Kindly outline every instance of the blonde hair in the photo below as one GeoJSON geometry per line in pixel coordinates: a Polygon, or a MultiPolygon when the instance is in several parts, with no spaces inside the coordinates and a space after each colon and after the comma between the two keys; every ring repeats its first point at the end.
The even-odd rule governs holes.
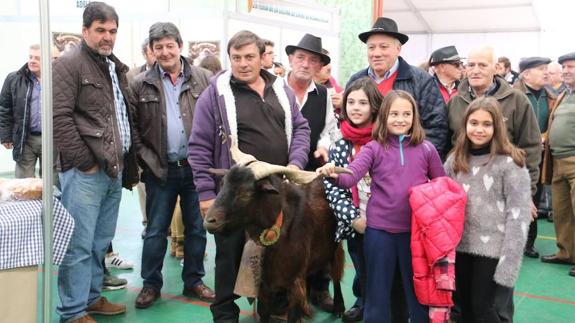
{"type": "Polygon", "coordinates": [[[413,97],[408,92],[400,90],[392,90],[385,96],[380,109],[379,110],[372,134],[373,139],[386,147],[389,134],[388,135],[387,122],[391,107],[397,99],[403,99],[409,101],[412,107],[413,117],[412,126],[408,133],[410,134],[410,144],[415,145],[420,144],[425,138],[425,132],[421,124],[417,105],[413,97]]]}
{"type": "Polygon", "coordinates": [[[451,153],[453,156],[453,169],[454,173],[464,172],[465,173],[469,172],[469,160],[471,145],[466,129],[468,120],[471,114],[477,111],[481,110],[490,114],[493,120],[493,127],[494,129],[493,136],[490,142],[490,158],[492,159],[497,155],[505,155],[510,156],[519,167],[525,166],[525,152],[512,144],[508,137],[507,131],[499,103],[494,97],[480,97],[471,102],[461,123],[460,128],[454,148],[451,153]]]}

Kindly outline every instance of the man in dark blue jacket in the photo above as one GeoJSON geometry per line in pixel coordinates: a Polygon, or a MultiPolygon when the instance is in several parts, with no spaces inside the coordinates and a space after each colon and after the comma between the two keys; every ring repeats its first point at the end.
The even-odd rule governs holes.
{"type": "Polygon", "coordinates": [[[9,74],[4,83],[0,96],[0,140],[5,149],[13,149],[13,158],[16,163],[15,172],[15,178],[23,178],[34,177],[36,163],[41,157],[41,82],[40,59],[40,45],[30,45],[28,62],[17,71],[9,74]]]}
{"type": "Polygon", "coordinates": [[[407,63],[400,55],[402,45],[408,41],[408,36],[399,32],[396,22],[389,18],[379,17],[373,26],[371,30],[362,33],[358,36],[361,41],[367,44],[368,61],[369,67],[358,72],[351,76],[345,88],[354,81],[360,78],[368,76],[373,79],[381,93],[385,96],[391,89],[408,91],[416,99],[423,127],[426,132],[426,138],[433,143],[440,154],[444,154],[448,138],[448,123],[446,106],[442,97],[431,76],[420,69],[407,63]]]}

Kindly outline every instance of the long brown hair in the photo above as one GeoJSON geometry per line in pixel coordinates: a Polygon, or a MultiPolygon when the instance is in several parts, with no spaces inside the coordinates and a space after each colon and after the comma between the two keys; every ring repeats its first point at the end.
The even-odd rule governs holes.
{"type": "Polygon", "coordinates": [[[412,127],[409,131],[410,139],[410,144],[417,145],[421,143],[425,138],[425,132],[421,124],[419,113],[415,100],[408,92],[400,90],[392,90],[386,95],[378,112],[378,114],[372,134],[373,139],[386,147],[389,134],[388,135],[387,122],[391,106],[398,99],[403,99],[409,101],[412,107],[413,117],[412,127]]]}
{"type": "Polygon", "coordinates": [[[374,123],[377,117],[377,113],[381,106],[383,99],[383,97],[375,85],[374,81],[369,77],[363,77],[351,83],[346,89],[343,95],[342,103],[342,107],[341,120],[348,120],[349,122],[349,117],[347,115],[347,99],[350,93],[358,90],[362,90],[365,94],[368,99],[371,110],[371,122],[374,123]]]}
{"type": "Polygon", "coordinates": [[[477,111],[482,110],[490,114],[493,120],[494,133],[490,143],[490,158],[492,159],[497,155],[506,155],[512,158],[515,163],[520,167],[525,166],[525,152],[512,144],[509,139],[500,106],[497,100],[492,97],[480,97],[471,102],[461,123],[454,149],[452,151],[453,159],[453,169],[454,173],[465,172],[469,172],[469,160],[471,145],[466,129],[468,120],[471,114],[477,111]]]}

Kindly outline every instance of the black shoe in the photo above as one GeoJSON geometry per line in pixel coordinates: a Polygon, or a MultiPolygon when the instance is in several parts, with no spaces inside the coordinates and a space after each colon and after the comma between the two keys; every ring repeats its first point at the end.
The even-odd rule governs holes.
{"type": "Polygon", "coordinates": [[[330,296],[329,291],[314,291],[312,290],[310,294],[310,298],[313,305],[317,306],[322,310],[329,313],[332,313],[334,309],[334,301],[332,297],[330,296]]]}
{"type": "Polygon", "coordinates": [[[530,247],[526,247],[524,250],[524,256],[531,258],[539,258],[539,252],[532,246],[530,247]]]}
{"type": "Polygon", "coordinates": [[[554,254],[550,255],[541,257],[541,261],[545,263],[560,264],[572,264],[567,260],[566,260],[559,258],[554,254]]]}
{"type": "Polygon", "coordinates": [[[569,275],[575,277],[575,266],[571,268],[569,272],[569,275]]]}
{"type": "Polygon", "coordinates": [[[342,317],[342,321],[345,322],[357,322],[363,320],[363,308],[361,308],[357,305],[354,305],[354,306],[345,312],[342,317]]]}
{"type": "Polygon", "coordinates": [[[547,221],[551,223],[555,222],[554,221],[553,218],[553,212],[548,212],[547,217],[547,221]]]}

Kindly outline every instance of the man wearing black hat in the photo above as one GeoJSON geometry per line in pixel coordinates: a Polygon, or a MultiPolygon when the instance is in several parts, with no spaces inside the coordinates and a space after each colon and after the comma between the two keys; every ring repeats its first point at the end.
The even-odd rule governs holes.
{"type": "MultiPolygon", "coordinates": [[[[554,213],[554,223],[557,240],[558,251],[554,254],[541,257],[542,262],[564,264],[575,264],[575,152],[575,134],[573,130],[575,126],[575,97],[572,93],[575,89],[575,52],[560,56],[558,61],[562,66],[563,70],[562,74],[566,89],[559,97],[555,106],[551,111],[546,152],[544,160],[545,183],[552,183],[552,201],[554,213]]],[[[570,276],[575,276],[575,266],[568,271],[570,276]]]]}
{"type": "MultiPolygon", "coordinates": [[[[521,60],[519,64],[520,72],[520,76],[519,81],[515,83],[513,87],[526,94],[530,102],[538,122],[540,132],[542,133],[543,139],[546,135],[550,109],[555,104],[556,95],[546,87],[549,83],[548,64],[552,61],[548,58],[538,57],[529,57],[521,60]]],[[[539,254],[534,245],[537,234],[537,221],[533,221],[530,225],[527,242],[524,251],[524,255],[531,258],[538,258],[539,254]]],[[[537,190],[533,197],[533,201],[536,206],[540,203],[544,187],[540,180],[537,183],[537,190]]]]}
{"type": "Polygon", "coordinates": [[[322,53],[322,43],[320,38],[310,34],[306,34],[297,45],[287,45],[286,49],[291,69],[287,77],[288,86],[293,90],[303,115],[308,120],[311,130],[310,153],[305,170],[314,171],[328,160],[328,152],[331,142],[330,136],[337,134],[337,122],[332,112],[333,108],[325,86],[315,83],[312,79],[322,67],[330,63],[330,59],[328,55],[322,53]]]}
{"type": "Polygon", "coordinates": [[[434,80],[439,89],[446,105],[450,99],[457,94],[457,88],[462,75],[462,63],[455,46],[448,46],[436,50],[432,53],[428,64],[433,68],[435,75],[434,80]]]}
{"type": "Polygon", "coordinates": [[[426,138],[433,143],[439,152],[443,152],[446,146],[448,134],[447,121],[447,113],[444,101],[431,76],[420,69],[407,63],[400,55],[401,48],[408,40],[408,36],[399,32],[396,22],[389,18],[379,17],[371,29],[358,35],[359,39],[367,45],[369,67],[352,75],[345,88],[359,78],[368,76],[373,79],[381,93],[385,95],[392,89],[407,91],[414,97],[417,103],[422,124],[425,130],[426,138]]]}
{"type": "MultiPolygon", "coordinates": [[[[315,83],[313,78],[323,66],[330,63],[330,57],[322,52],[322,43],[321,38],[306,33],[297,45],[287,45],[286,49],[291,69],[287,77],[287,83],[294,93],[302,114],[307,120],[311,129],[310,142],[310,152],[305,170],[314,171],[328,160],[328,153],[331,142],[331,136],[335,136],[338,131],[331,101],[325,86],[315,83]]],[[[328,291],[330,279],[327,269],[309,277],[308,282],[310,290],[310,297],[313,304],[318,306],[323,310],[329,312],[333,311],[333,300],[328,291]]]]}

